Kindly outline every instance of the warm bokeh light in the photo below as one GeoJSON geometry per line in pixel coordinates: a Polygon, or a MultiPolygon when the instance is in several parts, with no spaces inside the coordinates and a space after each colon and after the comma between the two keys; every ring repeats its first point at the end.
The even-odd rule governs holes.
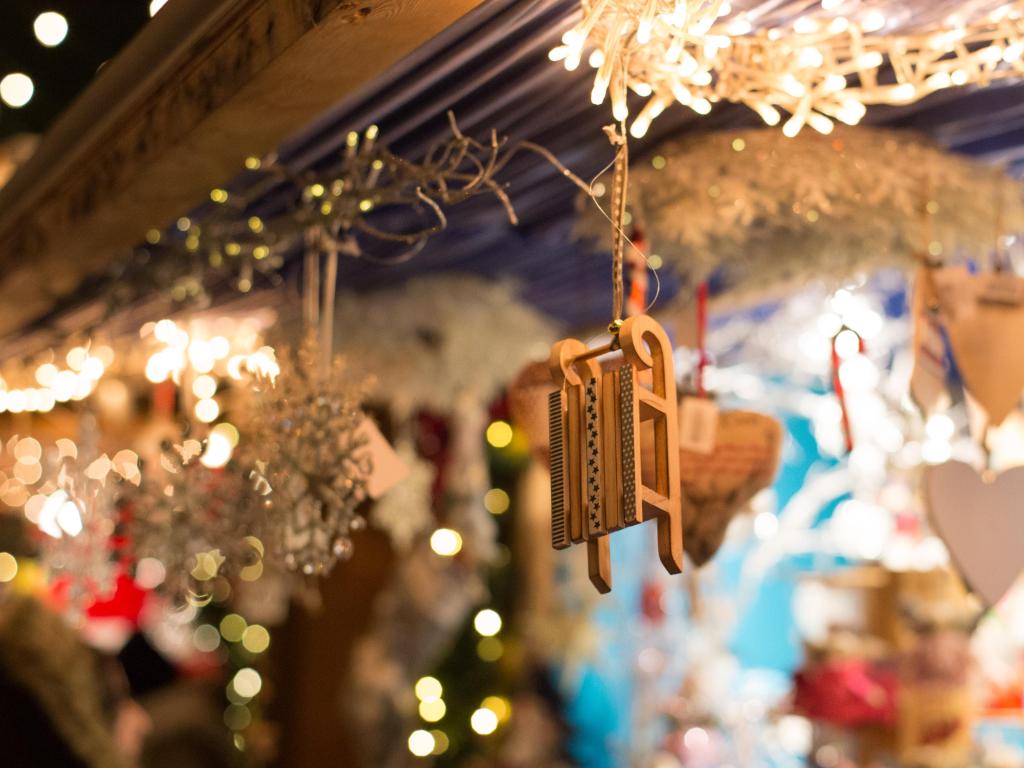
{"type": "Polygon", "coordinates": [[[7,75],[0,80],[0,99],[9,106],[13,108],[23,107],[31,101],[34,93],[34,84],[30,77],[21,72],[15,72],[7,75]]]}
{"type": "Polygon", "coordinates": [[[498,488],[492,488],[484,495],[484,505],[488,512],[496,515],[500,515],[507,511],[510,505],[510,498],[507,492],[498,488]]]}
{"type": "Polygon", "coordinates": [[[69,29],[68,22],[62,14],[54,11],[49,11],[39,14],[33,24],[33,30],[38,42],[47,47],[54,47],[59,45],[66,39],[69,29]]]}
{"type": "Polygon", "coordinates": [[[492,637],[500,632],[502,625],[502,620],[500,615],[495,611],[491,609],[483,609],[477,613],[474,619],[474,627],[479,634],[484,637],[492,637]]]}
{"type": "Polygon", "coordinates": [[[425,721],[431,723],[435,723],[443,719],[446,713],[446,705],[442,699],[431,699],[433,700],[423,701],[419,704],[419,715],[425,721]]]}
{"type": "Polygon", "coordinates": [[[408,739],[408,749],[414,756],[421,757],[425,757],[431,754],[435,747],[435,738],[430,732],[420,729],[411,733],[408,739]]]}
{"type": "Polygon", "coordinates": [[[192,392],[197,398],[204,399],[212,398],[217,393],[217,382],[215,378],[207,374],[203,374],[195,378],[192,384],[192,392]]]}
{"type": "Polygon", "coordinates": [[[234,447],[229,436],[225,436],[225,432],[214,429],[209,436],[204,451],[199,460],[205,466],[211,468],[219,468],[225,466],[230,461],[234,447]]]}
{"type": "Polygon", "coordinates": [[[498,723],[498,717],[492,710],[485,708],[479,708],[471,714],[470,725],[474,732],[481,735],[488,735],[492,733],[497,729],[498,723]]]}
{"type": "Polygon", "coordinates": [[[192,639],[194,647],[201,652],[207,653],[215,651],[220,646],[220,635],[215,627],[209,624],[201,624],[194,630],[192,639]]]}
{"type": "Polygon", "coordinates": [[[430,701],[440,699],[443,693],[443,687],[439,680],[433,677],[427,676],[419,679],[416,683],[414,689],[415,695],[422,701],[430,701]]]}
{"type": "Polygon", "coordinates": [[[496,662],[502,657],[504,650],[503,644],[499,638],[495,637],[483,637],[477,644],[477,654],[480,659],[487,662],[496,662]]]}
{"type": "Polygon", "coordinates": [[[486,438],[489,444],[495,448],[505,448],[512,442],[513,436],[513,430],[508,422],[499,420],[491,423],[488,427],[486,433],[486,438]]]}
{"type": "Polygon", "coordinates": [[[270,642],[270,635],[267,629],[258,624],[254,624],[247,627],[244,632],[242,638],[242,644],[245,649],[251,653],[256,654],[263,653],[269,648],[270,642]]]}
{"type": "Polygon", "coordinates": [[[429,731],[435,740],[435,745],[431,754],[435,756],[443,754],[447,751],[450,745],[450,742],[447,734],[440,730],[436,730],[429,731]]]}
{"type": "Polygon", "coordinates": [[[6,583],[11,581],[17,576],[18,570],[18,563],[16,558],[8,552],[0,552],[0,582],[6,583]]]}
{"type": "Polygon", "coordinates": [[[243,617],[237,614],[228,614],[220,621],[220,633],[224,639],[230,642],[238,642],[242,640],[245,631],[247,627],[247,623],[243,617]]]}
{"type": "Polygon", "coordinates": [[[237,672],[232,680],[232,685],[235,691],[241,696],[245,698],[252,698],[258,695],[262,687],[262,679],[259,673],[254,669],[246,667],[241,669],[237,672]]]}
{"type": "Polygon", "coordinates": [[[495,713],[499,722],[504,722],[508,720],[511,715],[511,703],[506,699],[499,696],[488,696],[482,702],[481,707],[488,709],[495,713]]]}
{"type": "Polygon", "coordinates": [[[209,423],[215,420],[220,414],[220,407],[216,400],[209,398],[197,400],[194,410],[196,418],[203,423],[209,423]]]}
{"type": "Polygon", "coordinates": [[[447,528],[439,528],[431,535],[430,544],[433,551],[440,556],[449,557],[456,555],[462,549],[462,537],[457,531],[447,528]]]}

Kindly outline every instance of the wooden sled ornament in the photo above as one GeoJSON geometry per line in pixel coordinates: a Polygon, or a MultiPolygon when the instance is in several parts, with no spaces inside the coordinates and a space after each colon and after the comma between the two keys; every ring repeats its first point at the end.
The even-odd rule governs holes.
{"type": "Polygon", "coordinates": [[[625,319],[608,344],[590,350],[578,339],[565,339],[553,345],[549,365],[554,382],[561,389],[549,395],[550,458],[552,493],[552,543],[556,550],[587,542],[590,580],[602,594],[612,590],[609,533],[656,518],[659,558],[669,573],[680,573],[683,565],[683,527],[679,473],[679,450],[676,388],[671,344],[664,329],[651,317],[642,315],[625,319]],[[621,367],[604,372],[595,358],[620,349],[624,357],[621,367]],[[641,437],[646,445],[648,462],[653,456],[653,467],[642,466],[641,437]],[[641,372],[650,371],[651,388],[646,387],[641,372]]]}

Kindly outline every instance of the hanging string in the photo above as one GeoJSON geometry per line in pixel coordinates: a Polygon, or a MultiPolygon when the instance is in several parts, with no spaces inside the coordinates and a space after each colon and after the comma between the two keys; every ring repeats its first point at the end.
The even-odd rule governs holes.
{"type": "Polygon", "coordinates": [[[994,237],[993,270],[998,273],[1012,271],[1008,254],[1004,252],[1002,245],[1003,241],[1003,230],[1004,186],[1003,182],[1004,177],[1000,172],[997,176],[994,227],[994,237]]]}
{"type": "Polygon", "coordinates": [[[624,283],[623,268],[626,235],[624,230],[628,191],[628,145],[624,125],[616,127],[615,125],[604,128],[612,145],[617,147],[614,163],[611,203],[612,213],[612,251],[613,307],[613,320],[609,328],[614,330],[622,324],[624,303],[624,283]]]}
{"type": "Polygon", "coordinates": [[[318,366],[321,377],[329,374],[333,353],[333,339],[335,298],[337,279],[339,251],[338,242],[332,238],[322,238],[319,228],[310,228],[305,234],[303,297],[303,317],[306,333],[316,333],[319,350],[318,366]],[[326,246],[326,255],[323,266],[324,274],[321,280],[321,250],[326,246]]]}
{"type": "Polygon", "coordinates": [[[841,421],[844,437],[844,442],[846,453],[850,453],[853,448],[853,439],[845,391],[841,380],[840,371],[842,360],[839,353],[837,341],[844,332],[850,332],[856,336],[858,345],[856,352],[863,355],[866,349],[862,337],[854,330],[845,325],[831,338],[831,356],[833,389],[840,406],[841,414],[841,421]]]}
{"type": "Polygon", "coordinates": [[[328,247],[325,266],[325,272],[322,289],[320,337],[320,361],[321,375],[326,377],[330,370],[333,353],[333,335],[335,312],[335,301],[339,253],[337,246],[332,244],[328,247]]]}
{"type": "Polygon", "coordinates": [[[695,375],[695,386],[697,395],[701,397],[705,396],[704,374],[708,359],[706,348],[707,318],[708,284],[706,280],[700,283],[697,292],[697,339],[698,357],[695,375]]]}
{"type": "Polygon", "coordinates": [[[633,246],[626,255],[626,265],[628,269],[629,291],[626,301],[625,311],[627,316],[636,316],[644,313],[647,299],[648,286],[646,261],[643,257],[643,252],[647,252],[647,243],[641,230],[636,226],[632,233],[632,242],[633,246]]]}
{"type": "Polygon", "coordinates": [[[307,332],[317,327],[319,322],[319,260],[320,238],[319,229],[314,227],[307,230],[305,234],[304,262],[303,315],[304,324],[307,332]]]}

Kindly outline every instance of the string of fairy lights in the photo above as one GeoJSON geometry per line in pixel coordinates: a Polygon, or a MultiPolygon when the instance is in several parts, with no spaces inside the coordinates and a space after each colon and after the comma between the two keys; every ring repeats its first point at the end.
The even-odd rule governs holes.
{"type": "Polygon", "coordinates": [[[596,71],[591,98],[595,105],[610,99],[615,120],[631,122],[630,133],[637,138],[644,136],[653,120],[676,101],[704,116],[717,101],[733,101],[750,107],[769,125],[779,124],[787,112],[782,131],[792,138],[806,125],[822,133],[830,133],[836,120],[853,126],[862,120],[868,105],[906,105],[939,90],[1024,76],[1024,2],[986,3],[969,17],[953,14],[934,27],[888,31],[898,25],[879,4],[847,0],[787,0],[763,4],[726,0],[582,0],[582,20],[562,36],[562,43],[551,50],[548,57],[574,71],[584,58],[596,71]],[[639,113],[631,116],[626,94],[631,91],[648,100],[639,113]]]}

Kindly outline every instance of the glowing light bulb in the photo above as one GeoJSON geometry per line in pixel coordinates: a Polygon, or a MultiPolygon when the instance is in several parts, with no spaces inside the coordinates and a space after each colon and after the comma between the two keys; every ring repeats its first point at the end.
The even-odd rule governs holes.
{"type": "Polygon", "coordinates": [[[793,115],[783,126],[782,130],[784,135],[789,138],[793,138],[798,135],[804,124],[804,118],[798,115],[793,115]]]}
{"type": "Polygon", "coordinates": [[[810,16],[802,16],[797,18],[793,24],[794,31],[799,34],[812,34],[818,30],[819,26],[817,20],[810,16]]]}
{"type": "Polygon", "coordinates": [[[59,371],[55,365],[51,363],[46,363],[39,366],[35,373],[36,381],[42,386],[46,387],[51,386],[58,375],[59,371]]]}
{"type": "Polygon", "coordinates": [[[473,731],[480,735],[488,735],[492,733],[497,729],[498,723],[498,717],[491,709],[481,707],[472,713],[470,720],[470,724],[473,731]]]}
{"type": "Polygon", "coordinates": [[[858,60],[859,66],[866,69],[876,68],[882,65],[884,58],[880,52],[876,51],[870,51],[863,54],[858,60]]]}
{"type": "Polygon", "coordinates": [[[775,126],[780,122],[781,116],[778,110],[774,107],[768,104],[762,103],[757,103],[752,106],[765,123],[770,126],[775,126]]]}
{"type": "Polygon", "coordinates": [[[37,16],[33,24],[33,30],[38,42],[47,47],[55,47],[64,41],[69,31],[69,26],[65,17],[59,13],[52,11],[47,11],[37,16]]]}
{"type": "Polygon", "coordinates": [[[497,634],[501,630],[502,624],[501,616],[495,611],[491,609],[483,609],[477,613],[474,619],[474,627],[479,634],[484,637],[491,637],[497,634]]]}
{"type": "Polygon", "coordinates": [[[440,556],[447,557],[452,557],[462,550],[462,537],[457,531],[447,528],[441,528],[434,531],[430,539],[430,544],[433,551],[440,556]]]}
{"type": "Polygon", "coordinates": [[[917,87],[912,83],[902,83],[891,88],[890,93],[890,99],[895,102],[906,102],[911,101],[917,96],[917,87]]]}
{"type": "Polygon", "coordinates": [[[948,72],[936,72],[928,77],[925,81],[925,83],[929,88],[937,90],[950,87],[952,83],[952,80],[948,72]]]}
{"type": "Polygon", "coordinates": [[[419,704],[418,710],[421,718],[425,721],[431,723],[435,723],[443,719],[446,713],[446,706],[443,700],[439,699],[433,699],[435,700],[423,701],[419,704]]]}
{"type": "Polygon", "coordinates": [[[925,427],[926,433],[930,439],[947,441],[952,438],[955,433],[955,425],[952,419],[946,414],[935,414],[928,418],[925,427]]]}
{"type": "Polygon", "coordinates": [[[880,11],[876,9],[872,9],[865,13],[860,20],[860,25],[863,31],[868,32],[876,32],[886,26],[887,22],[886,16],[880,11]]]}
{"type": "Polygon", "coordinates": [[[822,66],[824,62],[824,57],[821,51],[815,47],[808,47],[801,50],[797,60],[798,66],[806,68],[817,68],[822,66]]]}
{"type": "Polygon", "coordinates": [[[192,387],[193,394],[200,399],[212,398],[217,390],[217,382],[212,376],[206,374],[198,376],[193,382],[192,387]]]}
{"type": "Polygon", "coordinates": [[[430,676],[419,678],[414,687],[414,691],[418,699],[422,701],[428,701],[440,699],[443,693],[442,685],[439,680],[430,676]]]}
{"type": "Polygon", "coordinates": [[[260,675],[255,669],[249,668],[243,668],[238,671],[232,680],[232,685],[237,693],[244,698],[252,698],[259,694],[262,687],[262,680],[260,675]]]}
{"type": "Polygon", "coordinates": [[[691,102],[690,107],[695,113],[702,115],[706,115],[710,113],[712,108],[710,101],[702,97],[697,97],[691,102]]]}
{"type": "Polygon", "coordinates": [[[513,436],[513,432],[511,427],[507,422],[499,420],[491,423],[488,427],[486,433],[486,437],[489,444],[496,448],[502,448],[506,447],[512,442],[513,436]]]}
{"type": "Polygon", "coordinates": [[[860,102],[854,99],[849,99],[842,103],[837,114],[838,119],[847,124],[852,126],[858,124],[866,113],[866,107],[860,102]]]}
{"type": "Polygon", "coordinates": [[[58,509],[56,515],[56,521],[60,528],[71,537],[75,537],[82,531],[83,527],[81,512],[77,502],[71,499],[67,499],[58,509]]]}
{"type": "Polygon", "coordinates": [[[196,402],[194,410],[197,419],[205,423],[209,423],[215,420],[218,416],[220,412],[219,403],[211,398],[204,398],[196,402]]]}
{"type": "Polygon", "coordinates": [[[815,130],[824,135],[830,134],[834,128],[834,124],[826,115],[814,112],[810,112],[807,117],[807,123],[815,130]]]}
{"type": "Polygon", "coordinates": [[[414,756],[421,757],[425,757],[431,754],[435,750],[436,740],[430,732],[420,729],[412,732],[408,739],[407,745],[409,750],[414,756]]]}
{"type": "Polygon", "coordinates": [[[34,84],[30,77],[21,72],[16,72],[6,75],[0,82],[0,99],[9,106],[13,108],[21,108],[30,102],[34,94],[34,84]]]}
{"type": "Polygon", "coordinates": [[[151,0],[149,7],[149,13],[150,17],[154,17],[166,4],[169,0],[151,0]]]}
{"type": "Polygon", "coordinates": [[[791,74],[787,74],[782,78],[781,87],[786,93],[795,98],[800,98],[806,94],[806,87],[791,74]]]}
{"type": "Polygon", "coordinates": [[[229,438],[222,433],[224,432],[213,430],[209,435],[205,449],[199,460],[205,466],[211,468],[217,468],[225,466],[230,461],[233,451],[233,446],[229,438]]]}
{"type": "Polygon", "coordinates": [[[847,81],[845,76],[837,73],[832,73],[827,75],[822,84],[826,93],[835,93],[847,88],[847,81]]]}

